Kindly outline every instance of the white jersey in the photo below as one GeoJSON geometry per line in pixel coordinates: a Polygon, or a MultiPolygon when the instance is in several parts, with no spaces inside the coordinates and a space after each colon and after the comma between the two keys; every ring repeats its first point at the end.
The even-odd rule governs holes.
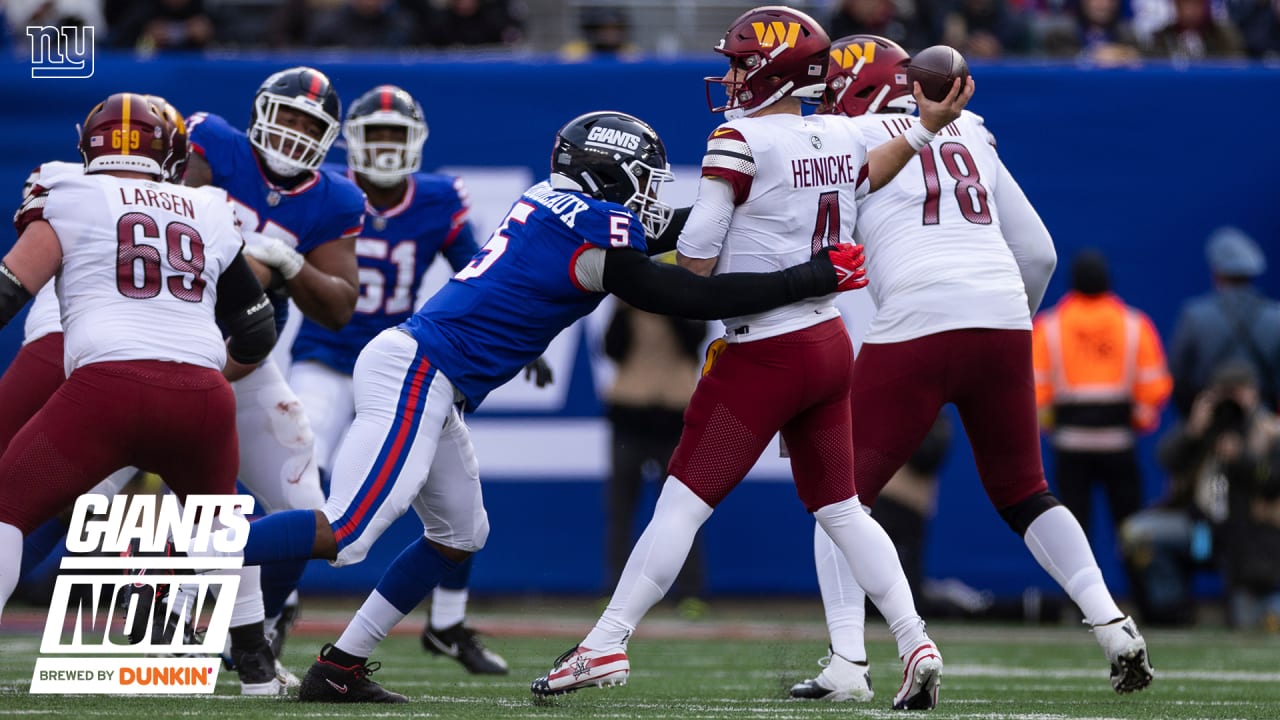
{"type": "MultiPolygon", "coordinates": [[[[858,127],[839,117],[778,114],[730,121],[713,132],[703,161],[702,176],[724,179],[733,189],[735,207],[723,238],[681,236],[677,247],[684,256],[695,258],[719,257],[714,272],[772,272],[808,262],[822,246],[851,241],[858,216],[858,201],[869,191],[866,160],[867,143],[858,127]]],[[[802,329],[839,316],[831,295],[802,301],[762,313],[724,320],[730,343],[763,339],[802,329]]]]}
{"type": "MultiPolygon", "coordinates": [[[[62,332],[59,303],[53,283],[48,283],[36,295],[28,311],[24,325],[23,345],[28,344],[49,334],[62,332]]],[[[83,175],[83,164],[58,161],[41,164],[27,179],[23,200],[25,202],[32,191],[43,183],[50,183],[56,178],[66,175],[83,175]]]]}
{"type": "MultiPolygon", "coordinates": [[[[1006,174],[981,117],[965,110],[960,118],[940,131],[932,144],[910,161],[895,179],[862,201],[855,238],[866,247],[868,286],[878,309],[864,339],[872,343],[899,342],[959,328],[1031,329],[1031,320],[1022,275],[1003,235],[999,215],[1000,177],[1006,174]]],[[[901,134],[919,120],[913,116],[878,114],[853,118],[873,147],[901,134]]]]}
{"type": "Polygon", "coordinates": [[[171,184],[99,174],[61,176],[40,185],[48,191],[29,203],[23,210],[43,208],[39,216],[51,224],[60,241],[63,256],[56,282],[64,334],[66,372],[96,362],[150,359],[179,362],[221,370],[226,360],[225,343],[215,322],[216,282],[244,245],[225,192],[215,188],[190,188],[171,184]]]}

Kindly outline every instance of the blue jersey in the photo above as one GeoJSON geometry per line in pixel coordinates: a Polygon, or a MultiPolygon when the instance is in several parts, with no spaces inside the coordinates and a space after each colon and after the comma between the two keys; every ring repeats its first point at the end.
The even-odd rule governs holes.
{"type": "Polygon", "coordinates": [[[635,214],[621,205],[597,200],[578,193],[555,191],[545,181],[529,189],[515,204],[505,220],[477,255],[401,327],[416,339],[426,359],[447,376],[466,400],[468,409],[475,409],[491,391],[514,377],[525,365],[539,357],[559,332],[595,309],[606,294],[580,286],[574,271],[578,256],[588,248],[632,247],[642,252],[647,248],[643,226],[635,214]]]}
{"type": "Polygon", "coordinates": [[[315,361],[351,376],[358,353],[379,332],[408,320],[415,308],[414,293],[437,253],[443,254],[456,272],[468,264],[478,249],[468,217],[469,207],[461,180],[447,175],[418,173],[409,177],[405,198],[394,207],[383,210],[367,207],[365,226],[356,242],[361,288],[361,293],[350,321],[339,331],[330,330],[305,317],[292,348],[293,361],[315,361]]]}
{"type": "MultiPolygon", "coordinates": [[[[212,174],[211,184],[226,191],[233,204],[247,242],[253,244],[252,233],[281,239],[304,255],[322,244],[358,233],[362,227],[365,205],[363,192],[341,172],[320,170],[292,189],[279,188],[267,178],[245,133],[232,127],[220,116],[197,112],[187,122],[191,149],[206,159],[212,174]]],[[[278,328],[287,314],[287,304],[273,297],[278,328]]]]}

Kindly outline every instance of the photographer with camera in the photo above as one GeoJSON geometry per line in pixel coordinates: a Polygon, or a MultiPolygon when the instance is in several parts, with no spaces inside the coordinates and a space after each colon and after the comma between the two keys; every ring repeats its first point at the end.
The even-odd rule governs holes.
{"type": "Polygon", "coordinates": [[[1194,619],[1189,584],[1193,570],[1212,567],[1223,571],[1228,603],[1228,623],[1236,628],[1255,627],[1264,622],[1280,630],[1280,419],[1260,403],[1259,380],[1252,366],[1236,359],[1217,367],[1208,386],[1194,398],[1187,419],[1162,440],[1157,456],[1171,477],[1170,497],[1159,506],[1139,513],[1123,525],[1122,538],[1127,562],[1135,580],[1134,595],[1145,618],[1153,622],[1184,623],[1194,619]]]}

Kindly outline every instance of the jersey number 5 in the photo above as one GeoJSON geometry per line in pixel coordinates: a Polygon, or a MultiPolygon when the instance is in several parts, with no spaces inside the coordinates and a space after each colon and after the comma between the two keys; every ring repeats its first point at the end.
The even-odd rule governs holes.
{"type": "MultiPolygon", "coordinates": [[[[140,235],[142,239],[159,240],[161,236],[157,222],[150,216],[142,213],[130,212],[121,217],[117,224],[117,289],[123,296],[134,299],[145,299],[156,297],[161,291],[162,262],[159,249],[150,245],[137,242],[140,235]]],[[[168,265],[179,274],[170,276],[165,283],[173,296],[187,302],[198,303],[202,301],[206,281],[201,275],[205,265],[203,242],[199,233],[189,225],[176,221],[168,224],[163,231],[168,265]]]]}
{"type": "MultiPolygon", "coordinates": [[[[977,167],[967,147],[957,142],[944,142],[937,151],[947,172],[956,182],[954,194],[962,217],[971,224],[990,225],[992,219],[987,199],[988,191],[981,183],[977,167]]],[[[923,210],[923,225],[937,225],[940,221],[939,215],[941,190],[937,165],[932,146],[925,146],[919,153],[924,175],[926,194],[923,210]]]]}
{"type": "Polygon", "coordinates": [[[490,268],[507,249],[509,238],[504,234],[508,229],[511,223],[524,224],[536,207],[526,202],[520,202],[515,205],[499,227],[466,267],[457,272],[454,278],[461,281],[480,276],[490,268]]]}

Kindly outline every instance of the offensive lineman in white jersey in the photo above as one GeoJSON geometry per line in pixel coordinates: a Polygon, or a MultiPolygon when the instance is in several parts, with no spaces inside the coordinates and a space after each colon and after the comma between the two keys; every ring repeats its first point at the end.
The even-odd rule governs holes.
{"type": "Polygon", "coordinates": [[[23,536],[67,506],[102,477],[129,464],[161,474],[176,494],[233,494],[237,460],[234,396],[221,371],[229,356],[241,363],[257,362],[268,354],[276,338],[269,303],[241,252],[243,242],[224,193],[159,183],[172,141],[162,109],[142,94],[114,94],[91,111],[83,126],[80,148],[85,160],[84,174],[64,174],[36,188],[15,219],[21,236],[0,265],[0,326],[9,321],[36,291],[56,275],[64,336],[66,381],[18,433],[0,457],[0,563],[0,610],[18,580],[23,536]],[[230,337],[225,342],[216,322],[222,322],[230,337]]]}
{"type": "MultiPolygon", "coordinates": [[[[768,312],[725,320],[726,337],[712,346],[704,373],[684,415],[685,426],[653,517],[632,552],[608,608],[582,643],[561,656],[548,674],[532,682],[534,695],[553,695],[585,687],[624,683],[630,671],[625,645],[642,617],[665,594],[685,560],[696,531],[751,468],[778,431],[789,449],[799,499],[845,550],[851,566],[891,625],[904,666],[903,682],[892,703],[897,710],[934,708],[943,661],[926,633],[891,540],[858,503],[849,433],[852,347],[831,295],[794,303],[768,312]]],[[[974,90],[958,81],[943,103],[924,101],[925,121],[912,132],[871,151],[858,128],[842,119],[801,115],[801,98],[820,98],[824,89],[830,40],[820,25],[804,13],[776,5],[750,10],[732,23],[717,49],[731,64],[723,78],[707,78],[709,107],[712,84],[723,85],[729,102],[711,109],[730,120],[711,133],[697,199],[678,242],[678,264],[698,274],[774,271],[797,265],[853,234],[861,198],[889,181],[934,134],[957,117],[974,90]]]]}
{"type": "MultiPolygon", "coordinates": [[[[891,183],[862,203],[855,237],[867,250],[871,291],[878,307],[854,369],[851,395],[856,478],[861,501],[870,508],[883,487],[920,444],[944,403],[955,403],[970,440],[985,491],[1002,518],[1024,539],[1035,558],[1078,604],[1111,664],[1111,684],[1119,694],[1144,689],[1153,678],[1142,636],[1112,600],[1079,522],[1048,491],[1041,462],[1031,356],[1031,318],[1041,301],[1057,259],[1048,230],[996,153],[995,141],[979,116],[967,111],[938,135],[891,183]]],[[[819,112],[852,117],[871,143],[886,142],[916,128],[921,121],[910,115],[916,105],[905,80],[909,54],[890,40],[862,34],[833,43],[827,94],[819,112]]],[[[815,528],[815,558],[831,639],[831,661],[819,676],[793,686],[792,697],[866,701],[872,697],[864,647],[865,595],[822,526],[815,528]]]]}

